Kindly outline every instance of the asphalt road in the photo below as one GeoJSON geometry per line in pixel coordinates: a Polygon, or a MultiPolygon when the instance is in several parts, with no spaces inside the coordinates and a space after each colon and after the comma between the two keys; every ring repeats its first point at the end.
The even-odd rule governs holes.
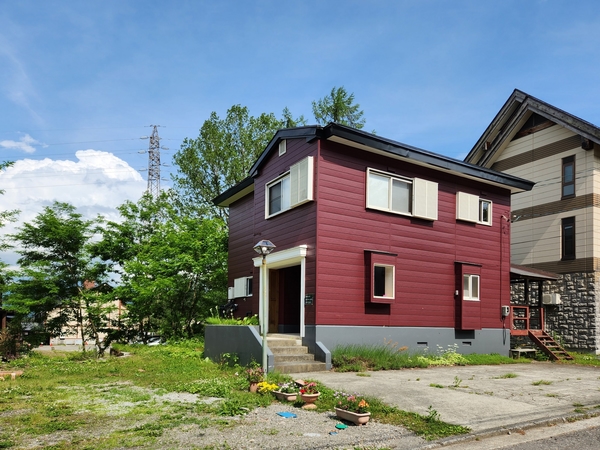
{"type": "Polygon", "coordinates": [[[562,450],[566,449],[589,450],[596,450],[600,448],[600,417],[564,423],[553,426],[545,426],[532,429],[513,432],[474,441],[465,442],[443,447],[453,450],[489,450],[493,449],[516,450],[562,450]]]}

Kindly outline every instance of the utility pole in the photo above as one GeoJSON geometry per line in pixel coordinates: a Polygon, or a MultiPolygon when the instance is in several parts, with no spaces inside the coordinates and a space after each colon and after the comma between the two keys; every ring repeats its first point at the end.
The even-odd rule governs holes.
{"type": "Polygon", "coordinates": [[[150,125],[153,129],[149,142],[148,157],[148,169],[147,192],[151,194],[153,198],[157,198],[160,193],[160,164],[161,166],[160,157],[160,139],[157,128],[161,125],[150,125]]]}

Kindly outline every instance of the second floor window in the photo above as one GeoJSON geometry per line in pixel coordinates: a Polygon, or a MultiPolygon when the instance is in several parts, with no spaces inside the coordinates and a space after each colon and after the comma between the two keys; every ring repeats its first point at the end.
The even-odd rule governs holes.
{"type": "Polygon", "coordinates": [[[562,159],[562,198],[569,198],[575,196],[575,165],[574,156],[570,156],[562,159]]]}
{"type": "Polygon", "coordinates": [[[367,190],[366,207],[383,211],[431,220],[438,220],[438,183],[418,178],[408,178],[379,171],[367,169],[367,190]]]}
{"type": "Polygon", "coordinates": [[[266,185],[265,219],[271,217],[307,202],[313,200],[313,157],[307,157],[291,166],[289,171],[266,185]]]}

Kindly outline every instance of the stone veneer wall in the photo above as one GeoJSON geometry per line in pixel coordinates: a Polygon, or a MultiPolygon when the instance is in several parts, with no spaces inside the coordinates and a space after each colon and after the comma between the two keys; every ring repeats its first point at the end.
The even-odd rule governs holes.
{"type": "MultiPolygon", "coordinates": [[[[569,349],[594,352],[600,355],[600,334],[597,327],[600,323],[600,286],[598,273],[593,272],[589,273],[580,273],[562,274],[557,281],[543,281],[543,293],[557,293],[561,295],[561,305],[545,305],[545,319],[546,331],[557,338],[562,345],[569,349]]],[[[525,304],[524,297],[524,283],[511,284],[511,302],[513,306],[525,304]]],[[[530,299],[529,306],[538,306],[538,282],[530,282],[530,299]]],[[[522,339],[511,339],[511,345],[523,344],[522,339]]]]}

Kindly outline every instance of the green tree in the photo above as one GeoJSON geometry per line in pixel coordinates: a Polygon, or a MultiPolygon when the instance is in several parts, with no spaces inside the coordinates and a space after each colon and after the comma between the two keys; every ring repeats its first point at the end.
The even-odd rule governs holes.
{"type": "Polygon", "coordinates": [[[100,355],[110,344],[114,330],[108,317],[114,308],[112,304],[114,297],[99,287],[106,287],[106,265],[92,259],[90,252],[90,242],[102,219],[84,220],[71,204],[56,202],[51,206],[47,207],[30,222],[23,224],[15,234],[9,236],[17,246],[20,269],[11,273],[11,280],[8,284],[7,306],[22,319],[28,319],[51,335],[56,335],[66,328],[70,328],[79,333],[85,348],[85,342],[89,339],[94,339],[100,355]]]}
{"type": "Polygon", "coordinates": [[[111,259],[120,266],[121,284],[115,292],[127,305],[126,320],[132,335],[145,340],[150,334],[159,333],[165,338],[178,338],[191,337],[200,332],[201,324],[212,308],[226,299],[227,279],[227,231],[224,222],[218,218],[206,218],[183,214],[174,205],[172,194],[163,192],[156,200],[146,194],[138,203],[127,202],[119,208],[123,222],[109,222],[105,228],[102,240],[96,244],[95,253],[105,259],[111,259]]]}
{"type": "Polygon", "coordinates": [[[298,126],[305,123],[303,116],[295,120],[289,110],[285,107],[281,121],[271,113],[264,113],[256,117],[250,115],[248,108],[240,105],[234,105],[228,110],[225,118],[220,118],[216,112],[212,112],[209,119],[204,122],[196,139],[186,138],[178,152],[174,155],[173,160],[177,168],[177,174],[173,176],[174,186],[184,207],[194,214],[211,217],[219,217],[227,221],[228,215],[225,209],[214,206],[212,200],[229,188],[236,185],[248,176],[248,171],[273,137],[276,131],[282,128],[298,126]]]}
{"type": "Polygon", "coordinates": [[[354,104],[354,94],[348,94],[343,86],[338,88],[333,87],[329,95],[317,101],[312,102],[313,113],[318,124],[323,125],[333,122],[358,129],[362,129],[365,125],[365,121],[362,117],[364,113],[360,108],[360,104],[354,104]]]}
{"type": "MultiPolygon", "coordinates": [[[[0,341],[6,344],[4,350],[0,350],[0,356],[9,357],[16,356],[17,346],[17,342],[20,340],[19,331],[14,325],[5,330],[0,333],[0,341]]],[[[6,311],[3,306],[3,302],[4,293],[7,292],[7,277],[3,270],[8,266],[4,262],[0,260],[0,329],[6,315],[6,311]]],[[[0,228],[3,228],[7,222],[15,221],[19,210],[2,210],[0,213],[0,228]]],[[[0,252],[9,249],[10,245],[3,236],[0,239],[0,252]]],[[[13,165],[13,162],[2,162],[0,165],[0,172],[13,165]]],[[[4,190],[0,189],[0,195],[4,194],[4,190]]]]}

